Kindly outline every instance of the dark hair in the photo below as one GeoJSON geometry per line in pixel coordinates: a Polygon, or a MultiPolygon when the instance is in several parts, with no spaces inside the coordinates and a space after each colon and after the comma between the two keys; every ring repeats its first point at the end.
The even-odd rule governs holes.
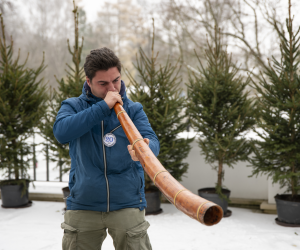
{"type": "Polygon", "coordinates": [[[86,60],[84,66],[84,70],[87,77],[91,80],[95,75],[97,71],[102,70],[107,70],[116,66],[118,70],[121,74],[121,63],[119,59],[114,53],[111,49],[104,47],[99,49],[91,50],[89,55],[87,55],[86,60]]]}

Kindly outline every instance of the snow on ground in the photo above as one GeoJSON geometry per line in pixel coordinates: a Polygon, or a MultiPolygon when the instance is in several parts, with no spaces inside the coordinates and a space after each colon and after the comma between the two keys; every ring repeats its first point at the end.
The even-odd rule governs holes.
{"type": "MultiPolygon", "coordinates": [[[[148,230],[153,249],[156,250],[164,250],[168,249],[177,250],[198,250],[202,249],[219,250],[286,250],[300,249],[300,228],[289,228],[276,225],[274,219],[278,216],[265,214],[257,213],[248,209],[234,208],[229,208],[232,212],[232,216],[224,219],[217,225],[210,227],[205,226],[187,216],[178,210],[171,204],[162,204],[163,213],[159,215],[147,216],[146,219],[150,222],[151,226],[148,230]]],[[[8,209],[0,208],[0,250],[54,250],[61,249],[61,243],[63,232],[60,228],[60,224],[63,220],[63,213],[64,203],[60,202],[45,202],[33,201],[32,207],[20,209],[8,209]]],[[[108,235],[103,245],[102,249],[107,250],[114,250],[111,237],[108,235]]]]}

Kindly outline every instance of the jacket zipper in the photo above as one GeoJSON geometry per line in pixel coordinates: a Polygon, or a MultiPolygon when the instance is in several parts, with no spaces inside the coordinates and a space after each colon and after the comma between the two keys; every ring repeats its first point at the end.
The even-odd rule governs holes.
{"type": "Polygon", "coordinates": [[[109,212],[109,203],[110,197],[109,188],[109,184],[107,176],[107,168],[106,159],[105,146],[103,141],[104,135],[104,122],[103,119],[101,124],[102,126],[102,140],[103,152],[104,168],[104,173],[106,181],[107,191],[107,212],[109,212]]]}

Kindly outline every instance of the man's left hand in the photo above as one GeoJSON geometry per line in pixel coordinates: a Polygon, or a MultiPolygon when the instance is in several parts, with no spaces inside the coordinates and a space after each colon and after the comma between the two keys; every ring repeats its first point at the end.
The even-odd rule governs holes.
{"type": "MultiPolygon", "coordinates": [[[[131,155],[132,160],[135,161],[139,161],[136,155],[135,154],[135,150],[132,149],[132,145],[128,145],[127,147],[130,155],[131,155]]],[[[143,139],[146,144],[149,145],[149,139],[145,138],[143,139]]]]}

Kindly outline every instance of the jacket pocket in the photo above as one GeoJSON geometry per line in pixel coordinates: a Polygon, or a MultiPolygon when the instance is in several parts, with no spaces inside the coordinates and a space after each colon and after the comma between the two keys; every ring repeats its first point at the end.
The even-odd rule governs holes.
{"type": "Polygon", "coordinates": [[[62,244],[62,249],[65,250],[73,250],[77,249],[77,239],[79,230],[74,228],[71,226],[65,223],[62,223],[61,226],[62,229],[64,229],[64,234],[62,244]]]}
{"type": "Polygon", "coordinates": [[[135,180],[134,180],[136,184],[137,189],[137,193],[139,194],[141,189],[143,185],[143,183],[140,175],[139,174],[139,173],[135,166],[132,166],[135,177],[135,180]]]}
{"type": "Polygon", "coordinates": [[[143,181],[142,177],[138,176],[140,177],[140,189],[144,188],[143,187],[143,181]]]}
{"type": "Polygon", "coordinates": [[[144,222],[130,229],[126,232],[127,242],[127,246],[126,250],[152,250],[152,249],[149,238],[147,233],[147,229],[148,229],[150,225],[148,221],[144,221],[144,222]]]}

